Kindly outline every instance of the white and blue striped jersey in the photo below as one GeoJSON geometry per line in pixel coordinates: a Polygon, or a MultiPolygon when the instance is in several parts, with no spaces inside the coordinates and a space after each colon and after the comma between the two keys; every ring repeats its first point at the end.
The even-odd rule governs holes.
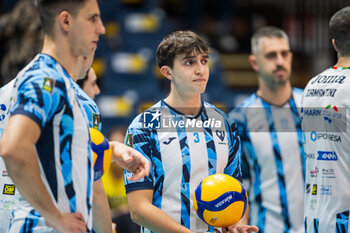
{"type": "MultiPolygon", "coordinates": [[[[5,164],[1,156],[0,157],[0,173],[1,171],[0,180],[0,232],[8,232],[10,221],[12,217],[12,211],[18,204],[19,193],[10,177],[9,176],[6,169],[5,164]]],[[[15,97],[17,94],[15,86],[17,79],[14,79],[9,83],[4,86],[0,89],[0,139],[2,136],[5,128],[7,124],[10,113],[10,109],[15,102],[15,97]]]]}
{"type": "Polygon", "coordinates": [[[100,112],[98,107],[94,100],[89,97],[81,88],[78,84],[71,79],[71,84],[73,88],[75,91],[77,97],[80,104],[83,108],[88,118],[89,123],[89,127],[97,129],[100,131],[102,130],[102,123],[100,115],[100,112]]]}
{"type": "Polygon", "coordinates": [[[350,67],[333,67],[326,70],[310,80],[304,92],[302,103],[302,125],[305,136],[305,152],[307,156],[306,167],[305,211],[304,212],[306,233],[349,233],[350,191],[349,193],[350,181],[350,136],[349,132],[350,120],[349,114],[350,106],[350,67]]]}
{"type": "MultiPolygon", "coordinates": [[[[163,99],[135,118],[129,127],[126,136],[125,143],[142,153],[151,163],[151,172],[149,176],[142,179],[137,182],[127,181],[126,178],[130,176],[130,172],[124,171],[126,192],[143,189],[153,189],[153,204],[167,214],[178,223],[196,232],[214,232],[213,228],[204,223],[197,215],[193,207],[193,195],[198,184],[207,176],[218,173],[225,173],[241,180],[240,161],[240,143],[235,126],[231,127],[227,115],[213,105],[203,102],[200,112],[195,116],[186,116],[170,106],[163,99]]],[[[147,228],[141,227],[141,232],[151,232],[147,228]]]]}
{"type": "Polygon", "coordinates": [[[241,140],[242,148],[242,169],[244,185],[249,185],[250,219],[250,223],[259,227],[261,233],[298,233],[303,232],[303,212],[304,168],[303,147],[300,113],[300,107],[302,94],[302,90],[293,88],[291,99],[279,108],[268,103],[255,94],[253,94],[245,100],[229,114],[231,120],[235,122],[237,126],[241,140]]]}
{"type": "MultiPolygon", "coordinates": [[[[58,209],[63,212],[81,212],[87,224],[88,232],[92,227],[92,215],[91,211],[92,203],[92,193],[93,173],[91,149],[89,142],[88,120],[83,109],[79,103],[74,89],[72,86],[72,80],[62,66],[50,56],[45,54],[39,54],[34,59],[24,70],[19,73],[17,88],[17,100],[11,111],[11,115],[20,114],[28,116],[38,124],[41,130],[41,134],[35,146],[37,153],[41,176],[43,182],[52,198],[52,200],[58,209]]],[[[23,232],[44,230],[46,232],[53,232],[52,228],[46,225],[45,221],[23,198],[13,213],[10,232],[23,232]]]]}

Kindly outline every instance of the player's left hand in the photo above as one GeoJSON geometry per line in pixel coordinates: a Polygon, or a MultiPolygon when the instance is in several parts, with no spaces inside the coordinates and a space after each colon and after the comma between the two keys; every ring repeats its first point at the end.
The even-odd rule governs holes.
{"type": "Polygon", "coordinates": [[[144,177],[145,176],[149,175],[150,169],[150,163],[141,153],[134,149],[119,142],[115,141],[109,141],[112,151],[113,157],[118,164],[123,168],[133,173],[133,176],[129,177],[128,180],[136,181],[144,177]]]}
{"type": "MultiPolygon", "coordinates": [[[[244,224],[235,224],[237,225],[226,227],[228,228],[222,228],[222,233],[248,233],[259,232],[259,228],[258,227],[244,224]]],[[[215,230],[216,233],[220,233],[220,231],[216,229],[215,230]]]]}

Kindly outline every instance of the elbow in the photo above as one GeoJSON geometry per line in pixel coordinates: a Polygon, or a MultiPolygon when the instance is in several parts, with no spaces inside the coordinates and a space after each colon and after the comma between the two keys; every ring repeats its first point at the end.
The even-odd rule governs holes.
{"type": "Polygon", "coordinates": [[[11,146],[10,146],[2,141],[0,143],[0,154],[4,161],[7,161],[11,159],[12,150],[11,146]]]}
{"type": "Polygon", "coordinates": [[[140,213],[134,208],[130,208],[130,207],[129,205],[130,216],[132,221],[140,225],[142,224],[142,217],[140,213]]]}
{"type": "Polygon", "coordinates": [[[18,145],[11,145],[11,143],[7,143],[2,140],[0,142],[0,155],[1,157],[4,161],[7,168],[15,166],[21,167],[25,165],[24,161],[22,161],[17,155],[16,157],[16,153],[18,153],[19,147],[18,149],[18,145]]]}

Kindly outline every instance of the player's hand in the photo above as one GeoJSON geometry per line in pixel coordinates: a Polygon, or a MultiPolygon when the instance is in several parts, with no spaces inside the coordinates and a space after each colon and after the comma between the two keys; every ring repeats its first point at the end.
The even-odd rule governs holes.
{"type": "MultiPolygon", "coordinates": [[[[244,224],[235,224],[237,225],[226,227],[228,228],[222,228],[222,233],[248,233],[259,232],[259,228],[258,227],[244,224]]],[[[215,229],[216,232],[220,232],[218,231],[215,229]]]]}
{"type": "Polygon", "coordinates": [[[136,181],[148,175],[150,171],[150,163],[141,153],[134,149],[119,142],[115,141],[111,141],[110,144],[112,148],[112,152],[117,163],[123,168],[133,173],[133,176],[129,177],[128,180],[136,181]]]}
{"type": "Polygon", "coordinates": [[[62,214],[57,220],[56,218],[57,221],[51,223],[47,222],[52,227],[59,232],[64,233],[86,233],[87,229],[86,228],[86,224],[83,215],[80,213],[62,213],[62,214]]]}

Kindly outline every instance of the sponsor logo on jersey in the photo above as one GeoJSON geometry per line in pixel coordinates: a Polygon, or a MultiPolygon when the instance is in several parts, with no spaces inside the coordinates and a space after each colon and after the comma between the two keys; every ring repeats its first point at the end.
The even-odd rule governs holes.
{"type": "Polygon", "coordinates": [[[9,177],[8,172],[7,174],[7,170],[3,170],[2,175],[2,177],[9,177]]]}
{"type": "Polygon", "coordinates": [[[318,155],[317,160],[333,161],[337,161],[338,160],[338,156],[337,156],[336,152],[332,151],[317,151],[318,155]]]}
{"type": "Polygon", "coordinates": [[[13,209],[13,208],[16,203],[14,200],[1,200],[0,198],[0,208],[5,209],[9,209],[7,210],[12,209],[13,209]]]}
{"type": "Polygon", "coordinates": [[[332,195],[332,185],[320,185],[320,189],[319,191],[320,195],[332,195]]]}
{"type": "Polygon", "coordinates": [[[0,104],[0,122],[4,120],[5,120],[7,113],[7,109],[8,109],[6,105],[4,104],[0,104]]]}
{"type": "Polygon", "coordinates": [[[334,104],[333,108],[331,105],[327,105],[324,110],[323,113],[324,120],[328,121],[330,123],[333,121],[331,120],[340,119],[338,120],[342,119],[342,114],[338,112],[338,109],[334,104]]]}
{"type": "Polygon", "coordinates": [[[92,112],[92,116],[93,128],[98,129],[99,129],[100,118],[99,114],[93,113],[92,112]]]}
{"type": "Polygon", "coordinates": [[[42,89],[51,93],[52,93],[53,89],[55,85],[55,80],[48,77],[44,77],[43,84],[43,85],[42,89]]]}
{"type": "Polygon", "coordinates": [[[130,147],[133,147],[133,135],[135,134],[127,134],[126,141],[126,145],[130,147]]]}
{"type": "Polygon", "coordinates": [[[320,116],[322,112],[321,109],[305,109],[304,114],[304,115],[309,116],[320,116]]]}
{"type": "Polygon", "coordinates": [[[317,184],[313,184],[312,189],[312,195],[317,195],[317,184]]]}
{"type": "Polygon", "coordinates": [[[312,210],[315,210],[316,209],[315,205],[316,207],[317,201],[318,200],[310,200],[310,207],[308,207],[312,210]]]}
{"type": "Polygon", "coordinates": [[[313,141],[320,140],[327,140],[335,142],[341,142],[341,137],[338,135],[333,134],[329,133],[317,133],[314,131],[312,131],[310,135],[310,139],[313,141]]]}
{"type": "Polygon", "coordinates": [[[336,178],[335,171],[335,169],[333,168],[323,168],[321,172],[321,177],[324,178],[328,179],[332,179],[336,178]]]}
{"type": "Polygon", "coordinates": [[[340,75],[341,76],[335,75],[318,75],[317,77],[312,79],[310,83],[313,84],[318,83],[327,84],[332,83],[343,84],[345,79],[346,79],[346,76],[340,75]]]}
{"type": "Polygon", "coordinates": [[[169,138],[165,141],[163,141],[163,144],[168,145],[175,139],[177,138],[175,137],[171,137],[169,138]]]}
{"type": "Polygon", "coordinates": [[[310,172],[311,177],[317,177],[317,175],[319,172],[319,170],[317,166],[314,166],[316,167],[312,170],[310,172]]]}
{"type": "Polygon", "coordinates": [[[8,195],[15,195],[15,186],[12,184],[5,184],[3,190],[3,194],[8,195]]]}
{"type": "Polygon", "coordinates": [[[306,154],[305,152],[305,158],[308,159],[315,159],[315,154],[314,153],[310,153],[306,154]]]}
{"type": "Polygon", "coordinates": [[[306,96],[307,97],[334,97],[335,93],[336,93],[337,89],[333,88],[328,88],[326,89],[307,89],[306,96]]]}
{"type": "Polygon", "coordinates": [[[308,182],[306,185],[306,193],[309,194],[310,192],[310,188],[311,186],[308,182]]]}

